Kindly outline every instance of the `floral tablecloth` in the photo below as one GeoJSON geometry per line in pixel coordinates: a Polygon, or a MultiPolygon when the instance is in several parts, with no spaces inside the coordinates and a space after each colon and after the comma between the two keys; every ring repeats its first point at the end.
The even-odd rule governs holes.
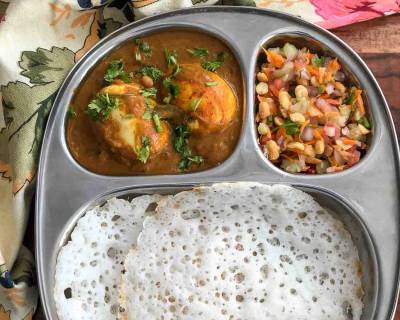
{"type": "Polygon", "coordinates": [[[97,41],[113,31],[130,22],[143,17],[174,9],[205,5],[220,4],[255,6],[292,13],[326,28],[332,28],[393,13],[400,12],[400,0],[234,0],[228,1],[206,0],[113,0],[16,0],[8,1],[0,0],[0,258],[0,320],[11,320],[31,319],[37,305],[38,295],[34,275],[34,260],[32,255],[22,244],[30,207],[34,191],[38,157],[47,116],[51,108],[58,89],[69,70],[97,41]]]}

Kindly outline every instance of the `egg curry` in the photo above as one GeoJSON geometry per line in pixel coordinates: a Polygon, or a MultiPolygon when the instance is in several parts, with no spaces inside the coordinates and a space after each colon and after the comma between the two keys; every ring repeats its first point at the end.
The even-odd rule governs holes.
{"type": "Polygon", "coordinates": [[[243,86],[240,68],[229,48],[221,41],[209,35],[191,31],[175,30],[133,39],[123,44],[92,69],[75,94],[68,112],[67,135],[68,146],[75,160],[89,170],[99,174],[114,175],[159,174],[187,172],[204,170],[221,164],[233,151],[240,135],[242,120],[243,86]]]}

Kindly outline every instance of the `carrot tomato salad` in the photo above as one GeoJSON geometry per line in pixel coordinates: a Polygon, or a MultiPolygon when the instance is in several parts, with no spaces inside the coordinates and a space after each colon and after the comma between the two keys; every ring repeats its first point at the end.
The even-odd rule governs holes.
{"type": "Polygon", "coordinates": [[[306,48],[299,49],[287,42],[282,48],[275,48],[263,49],[265,56],[265,63],[261,64],[257,73],[256,93],[257,97],[257,110],[256,119],[259,136],[259,143],[265,155],[275,164],[288,172],[318,174],[341,171],[358,163],[368,148],[368,143],[372,125],[364,106],[361,88],[347,85],[348,81],[337,58],[322,56],[311,52],[306,48]]]}

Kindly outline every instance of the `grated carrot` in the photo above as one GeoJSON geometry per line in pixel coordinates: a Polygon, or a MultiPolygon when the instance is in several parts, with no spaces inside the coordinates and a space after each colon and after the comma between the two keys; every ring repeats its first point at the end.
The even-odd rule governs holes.
{"type": "Polygon", "coordinates": [[[330,60],[327,67],[327,70],[333,74],[334,74],[338,71],[339,71],[341,67],[337,60],[338,59],[332,59],[334,60],[330,60]]]}
{"type": "Polygon", "coordinates": [[[349,145],[356,145],[360,142],[359,141],[351,139],[344,138],[343,140],[342,138],[343,143],[349,145]]]}
{"type": "Polygon", "coordinates": [[[279,54],[275,52],[266,50],[267,49],[263,48],[264,51],[267,56],[268,61],[275,67],[280,68],[282,67],[285,61],[285,59],[279,54]]]}
{"type": "Polygon", "coordinates": [[[362,96],[361,97],[362,90],[356,90],[357,93],[359,91],[358,95],[356,92],[356,104],[357,108],[361,115],[364,115],[365,113],[365,109],[363,101],[362,96]]]}
{"type": "Polygon", "coordinates": [[[309,73],[314,76],[317,76],[318,78],[319,74],[319,70],[315,67],[312,65],[307,65],[306,68],[309,73]]]}

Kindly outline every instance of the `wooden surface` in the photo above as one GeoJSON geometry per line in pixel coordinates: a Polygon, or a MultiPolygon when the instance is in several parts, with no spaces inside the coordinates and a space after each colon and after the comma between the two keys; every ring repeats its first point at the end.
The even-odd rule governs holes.
{"type": "MultiPolygon", "coordinates": [[[[333,31],[334,33],[346,42],[359,53],[372,71],[378,81],[381,88],[388,102],[396,128],[398,138],[400,138],[400,14],[386,17],[341,28],[333,31]]],[[[399,302],[396,313],[395,320],[400,320],[400,304],[399,302]]]]}
{"type": "MultiPolygon", "coordinates": [[[[400,15],[395,15],[340,28],[332,31],[346,42],[361,55],[376,77],[387,99],[397,129],[398,137],[400,132],[400,15]]],[[[33,320],[45,320],[40,307],[33,320]]],[[[397,310],[395,320],[400,320],[400,308],[397,310]]],[[[27,239],[33,239],[28,236],[27,239]]]]}

